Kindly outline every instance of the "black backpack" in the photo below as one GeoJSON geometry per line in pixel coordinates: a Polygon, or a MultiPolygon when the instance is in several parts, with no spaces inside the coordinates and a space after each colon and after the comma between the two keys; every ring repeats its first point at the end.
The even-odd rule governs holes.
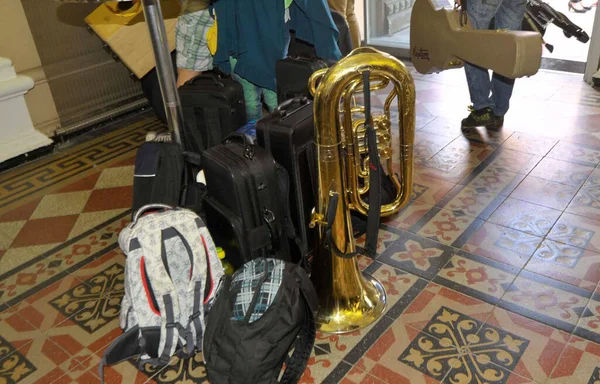
{"type": "Polygon", "coordinates": [[[203,351],[208,373],[208,379],[211,384],[252,384],[297,383],[304,372],[314,345],[316,330],[314,315],[318,301],[315,291],[305,271],[298,265],[273,258],[259,258],[246,263],[232,276],[226,275],[215,302],[207,318],[203,351]],[[279,380],[284,361],[287,367],[279,380]],[[289,356],[292,347],[295,351],[289,356]]]}

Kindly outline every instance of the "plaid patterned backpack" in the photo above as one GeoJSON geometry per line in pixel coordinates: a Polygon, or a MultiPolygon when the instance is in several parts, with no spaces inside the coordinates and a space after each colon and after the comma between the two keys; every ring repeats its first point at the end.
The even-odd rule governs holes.
{"type": "Polygon", "coordinates": [[[225,276],[222,287],[208,316],[203,352],[207,368],[208,378],[211,384],[250,384],[297,383],[304,372],[314,345],[316,330],[314,315],[318,301],[314,288],[303,268],[296,264],[270,258],[258,258],[248,262],[231,276],[225,276]],[[281,372],[285,362],[285,371],[281,372]]]}
{"type": "Polygon", "coordinates": [[[100,365],[100,374],[103,379],[103,365],[110,365],[139,356],[139,366],[148,363],[155,366],[165,366],[176,352],[180,357],[190,357],[202,348],[202,342],[205,329],[205,316],[213,303],[224,272],[211,237],[200,217],[190,210],[157,204],[144,206],[137,211],[132,222],[119,234],[119,245],[127,257],[125,269],[125,294],[121,303],[120,326],[125,332],[109,346],[100,365]],[[156,213],[144,214],[157,209],[156,213]]]}

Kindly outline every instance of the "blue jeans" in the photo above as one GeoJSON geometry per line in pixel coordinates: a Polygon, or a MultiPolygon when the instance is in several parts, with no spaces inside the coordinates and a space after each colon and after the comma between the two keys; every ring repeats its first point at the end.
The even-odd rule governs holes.
{"type": "MultiPolygon", "coordinates": [[[[488,70],[465,62],[465,71],[472,104],[476,111],[486,107],[492,107],[496,116],[504,116],[509,108],[509,104],[514,85],[514,79],[509,79],[496,73],[492,74],[491,81],[488,70]]],[[[522,25],[526,6],[526,0],[467,0],[467,14],[474,29],[490,29],[491,18],[495,18],[492,29],[520,30],[522,25]]]]}
{"type": "Polygon", "coordinates": [[[263,114],[262,104],[263,100],[269,112],[272,112],[277,106],[277,94],[275,91],[260,87],[243,78],[236,73],[235,72],[235,65],[237,62],[236,58],[230,57],[230,61],[232,69],[232,78],[241,84],[243,88],[247,118],[248,121],[255,121],[261,119],[263,114]]]}

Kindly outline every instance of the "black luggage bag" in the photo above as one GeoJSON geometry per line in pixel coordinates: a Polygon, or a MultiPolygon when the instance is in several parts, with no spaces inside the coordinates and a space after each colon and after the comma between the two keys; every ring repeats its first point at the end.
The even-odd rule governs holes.
{"type": "Polygon", "coordinates": [[[249,136],[242,134],[232,134],[221,144],[208,149],[202,153],[202,164],[206,181],[207,193],[203,203],[207,224],[216,245],[224,249],[227,260],[237,269],[246,262],[261,257],[268,257],[290,261],[289,242],[295,235],[289,216],[289,205],[287,197],[289,193],[289,180],[286,170],[278,165],[267,151],[255,145],[249,136]]]}
{"type": "Polygon", "coordinates": [[[313,103],[305,97],[291,99],[279,105],[274,112],[258,121],[256,125],[257,143],[274,157],[276,162],[286,169],[290,182],[290,216],[300,240],[300,244],[292,244],[291,248],[292,260],[297,263],[303,256],[308,258],[313,246],[314,231],[309,228],[312,210],[315,205],[315,197],[316,185],[314,184],[316,168],[314,157],[314,136],[313,103]]]}
{"type": "Polygon", "coordinates": [[[317,58],[295,57],[288,57],[276,62],[276,78],[278,103],[280,104],[287,100],[298,97],[307,97],[312,98],[308,88],[308,81],[313,73],[320,69],[327,68],[328,64],[323,60],[317,58]]]}
{"type": "Polygon", "coordinates": [[[187,82],[179,88],[179,92],[184,118],[184,124],[182,138],[185,150],[199,154],[206,149],[221,143],[225,137],[247,123],[247,118],[242,85],[230,77],[211,71],[200,74],[187,82]]]}

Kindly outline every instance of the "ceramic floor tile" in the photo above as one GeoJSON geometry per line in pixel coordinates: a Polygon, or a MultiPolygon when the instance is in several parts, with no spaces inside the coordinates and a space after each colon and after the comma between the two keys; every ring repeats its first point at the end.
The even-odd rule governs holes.
{"type": "Polygon", "coordinates": [[[124,213],[128,209],[124,208],[112,210],[99,211],[84,213],[80,214],[71,231],[67,239],[71,239],[78,236],[107,221],[124,213]]]}
{"type": "Polygon", "coordinates": [[[525,153],[503,147],[496,151],[497,153],[490,162],[489,166],[505,170],[511,172],[523,174],[527,174],[535,167],[542,157],[539,155],[529,153],[525,153]]]}
{"type": "Polygon", "coordinates": [[[420,129],[421,132],[425,132],[454,139],[462,134],[461,132],[460,125],[455,122],[457,121],[442,118],[438,117],[420,129]]]}
{"type": "Polygon", "coordinates": [[[433,281],[457,291],[492,304],[498,303],[517,275],[520,269],[493,260],[463,251],[458,251],[439,272],[433,281]]]}
{"type": "MultiPolygon", "coordinates": [[[[5,251],[5,252],[0,258],[0,275],[3,275],[30,261],[51,250],[61,245],[61,243],[50,243],[48,244],[38,245],[16,248],[13,247],[5,251]]],[[[5,282],[0,282],[0,292],[2,289],[5,282]]],[[[2,302],[5,297],[0,296],[0,302],[2,302]]]]}
{"type": "Polygon", "coordinates": [[[500,308],[495,308],[484,326],[473,341],[472,345],[483,344],[482,348],[478,350],[471,347],[476,357],[475,361],[489,364],[489,368],[495,366],[499,375],[489,375],[489,382],[508,383],[520,383],[533,381],[543,383],[549,378],[563,351],[569,339],[569,333],[555,329],[542,323],[538,322],[500,308]],[[514,374],[517,377],[511,378],[514,374]]]}
{"type": "Polygon", "coordinates": [[[556,364],[550,378],[546,383],[549,384],[575,383],[590,383],[595,384],[600,381],[600,345],[576,336],[571,336],[566,345],[559,360],[556,364]]]}
{"type": "Polygon", "coordinates": [[[597,287],[595,292],[591,295],[591,299],[587,302],[587,306],[581,309],[581,316],[576,328],[573,333],[575,335],[596,343],[600,344],[600,292],[597,287]]]}
{"type": "Polygon", "coordinates": [[[532,154],[540,156],[544,156],[555,146],[558,141],[553,139],[549,139],[518,132],[512,135],[503,145],[503,147],[521,152],[532,154]]]}
{"type": "Polygon", "coordinates": [[[403,270],[430,280],[435,276],[453,254],[453,248],[408,232],[402,231],[396,241],[384,252],[378,256],[377,260],[403,270]]]}
{"type": "Polygon", "coordinates": [[[564,210],[574,197],[578,189],[577,187],[550,181],[530,176],[527,176],[515,190],[511,193],[511,197],[526,201],[532,203],[541,205],[558,210],[564,210]]]}
{"type": "Polygon", "coordinates": [[[502,308],[522,315],[566,332],[573,332],[581,316],[592,293],[589,291],[526,271],[522,271],[508,289],[498,306],[502,308]]]}
{"type": "Polygon", "coordinates": [[[536,251],[528,263],[526,269],[532,272],[583,288],[592,292],[600,280],[600,254],[569,245],[546,239],[536,251]]]}
{"type": "Polygon", "coordinates": [[[12,221],[10,222],[0,223],[0,249],[5,250],[9,248],[23,227],[26,223],[26,221],[12,221]]]}
{"type": "Polygon", "coordinates": [[[518,230],[533,235],[540,237],[544,237],[551,229],[560,216],[562,211],[560,211],[513,198],[507,198],[487,220],[492,223],[518,230]]]}
{"type": "Polygon", "coordinates": [[[426,162],[452,141],[452,138],[442,136],[418,131],[415,136],[414,153],[414,158],[415,164],[422,164],[426,162]]]}
{"type": "Polygon", "coordinates": [[[95,184],[100,176],[101,172],[97,172],[93,174],[77,181],[59,189],[57,192],[60,193],[74,192],[81,191],[85,191],[94,189],[95,184]]]}
{"type": "Polygon", "coordinates": [[[443,339],[452,335],[445,333],[445,329],[427,328],[427,324],[436,316],[443,313],[443,309],[464,315],[481,322],[485,321],[494,307],[488,303],[453,290],[436,283],[430,282],[421,292],[399,317],[400,321],[409,326],[428,334],[433,337],[443,339]]]}
{"type": "Polygon", "coordinates": [[[600,254],[600,220],[596,220],[568,213],[564,213],[559,219],[548,235],[548,238],[556,241],[592,251],[600,254]]]}
{"type": "Polygon", "coordinates": [[[534,177],[559,183],[580,187],[588,178],[594,169],[593,167],[573,163],[549,158],[544,158],[538,164],[531,173],[530,175],[534,177]]]}
{"type": "Polygon", "coordinates": [[[92,191],[80,191],[78,192],[72,192],[46,195],[41,201],[31,216],[31,219],[38,219],[61,216],[76,215],[81,213],[92,191]]]}
{"type": "Polygon", "coordinates": [[[454,188],[459,192],[453,191],[449,192],[455,196],[452,199],[443,205],[443,208],[458,213],[482,219],[487,219],[492,212],[499,206],[506,197],[489,191],[484,187],[477,188],[458,186],[454,188]]]}
{"type": "Polygon", "coordinates": [[[94,190],[88,200],[83,212],[91,212],[123,208],[122,209],[131,207],[133,195],[133,190],[131,186],[125,187],[118,187],[94,190]]]}
{"type": "Polygon", "coordinates": [[[463,131],[463,136],[471,142],[478,144],[486,144],[494,147],[498,147],[502,145],[514,132],[507,128],[503,127],[502,129],[496,131],[483,128],[479,128],[466,130],[463,131]]]}
{"type": "Polygon", "coordinates": [[[578,192],[569,205],[566,210],[567,212],[587,217],[596,220],[600,220],[600,168],[596,168],[589,177],[578,192]]]}
{"type": "Polygon", "coordinates": [[[94,188],[99,189],[129,186],[133,184],[134,165],[129,166],[125,166],[112,168],[113,167],[103,170],[94,188]]]}
{"type": "MultiPolygon", "coordinates": [[[[395,242],[399,237],[399,235],[393,232],[383,229],[379,229],[378,233],[377,246],[377,255],[383,252],[395,242]]],[[[356,239],[356,245],[360,247],[365,247],[366,243],[366,235],[364,234],[356,239]]]]}
{"type": "Polygon", "coordinates": [[[66,240],[79,215],[70,215],[64,216],[30,220],[23,226],[11,245],[13,247],[21,247],[61,242],[66,240]]]}
{"type": "Polygon", "coordinates": [[[399,212],[398,214],[384,218],[380,221],[387,226],[399,229],[407,230],[413,226],[427,214],[434,206],[418,201],[412,201],[399,212]]]}
{"type": "Polygon", "coordinates": [[[431,384],[440,383],[450,368],[448,363],[457,352],[455,348],[450,345],[443,345],[440,341],[405,324],[400,321],[395,321],[357,363],[355,367],[360,370],[369,374],[382,382],[390,384],[402,383],[431,384]]]}
{"type": "Polygon", "coordinates": [[[412,227],[409,229],[413,232],[419,235],[433,240],[446,245],[451,245],[462,238],[469,237],[470,233],[483,223],[483,221],[474,217],[465,215],[464,213],[451,211],[446,209],[436,209],[431,211],[412,227]],[[434,216],[429,217],[430,213],[434,216]]]}
{"type": "Polygon", "coordinates": [[[600,163],[600,151],[596,149],[588,148],[584,145],[566,142],[567,141],[561,141],[548,153],[547,157],[554,159],[561,160],[588,166],[594,167],[600,163]]]}
{"type": "Polygon", "coordinates": [[[465,185],[478,191],[486,193],[493,193],[503,195],[509,195],[525,177],[525,175],[510,171],[497,164],[492,163],[479,172],[470,175],[460,181],[460,185],[465,185]]]}
{"type": "Polygon", "coordinates": [[[9,211],[1,215],[0,216],[0,223],[10,222],[17,221],[25,221],[29,219],[34,211],[41,200],[41,198],[38,198],[9,211]]]}
{"type": "Polygon", "coordinates": [[[434,205],[444,197],[456,184],[436,178],[430,177],[416,173],[413,180],[413,199],[427,204],[434,205]]]}
{"type": "Polygon", "coordinates": [[[346,375],[338,384],[382,384],[386,383],[386,382],[368,373],[364,370],[357,366],[353,366],[350,370],[346,375]]]}
{"type": "Polygon", "coordinates": [[[509,228],[486,222],[467,240],[462,249],[475,254],[483,256],[520,268],[522,268],[533,254],[541,242],[542,238],[509,228]]]}

